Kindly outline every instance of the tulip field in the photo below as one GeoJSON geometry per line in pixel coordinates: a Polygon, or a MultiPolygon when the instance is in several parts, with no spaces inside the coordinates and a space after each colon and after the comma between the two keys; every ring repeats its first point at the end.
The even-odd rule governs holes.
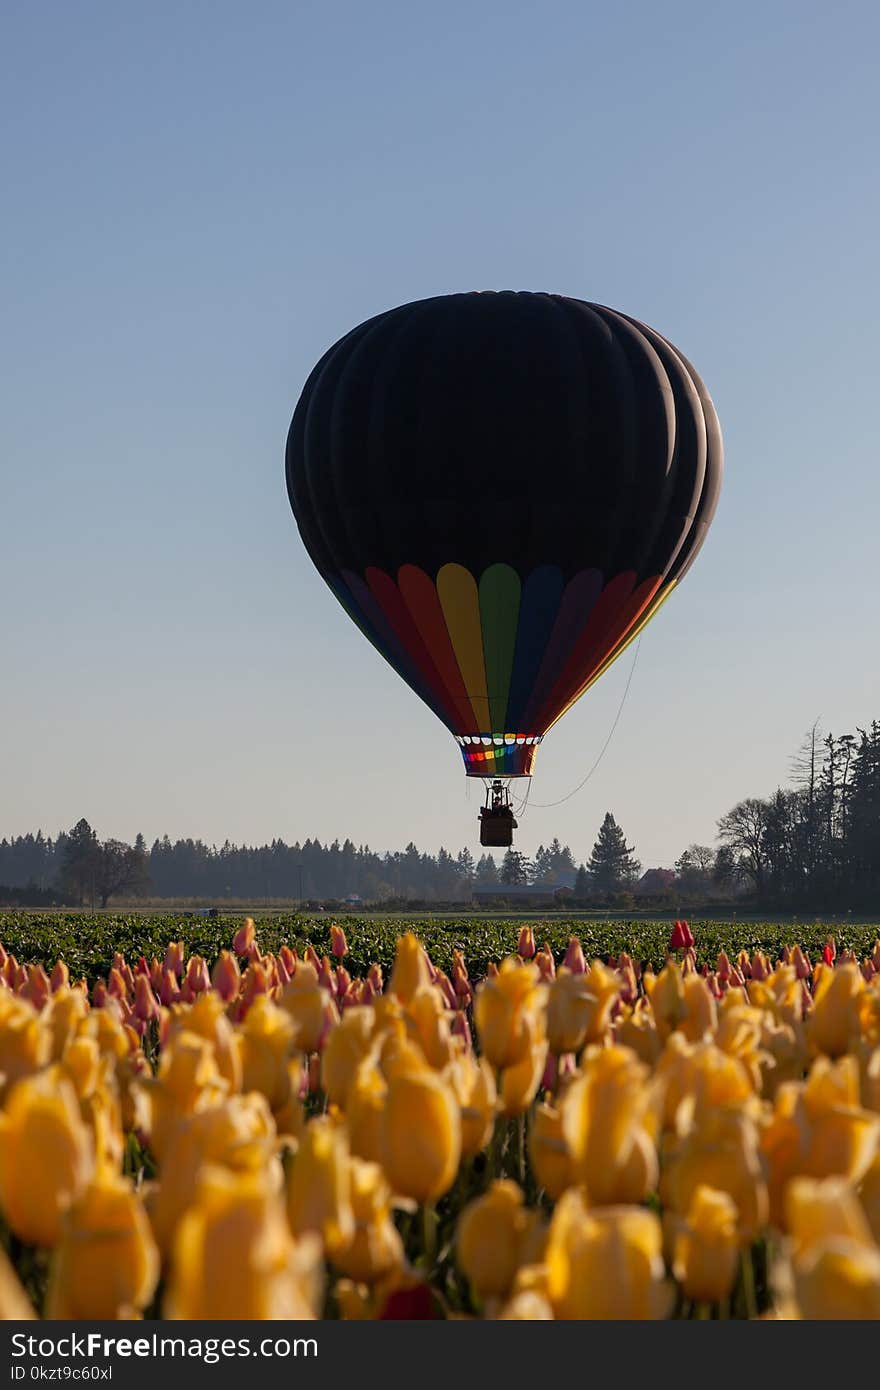
{"type": "Polygon", "coordinates": [[[0,1316],[7,1319],[799,1319],[880,1318],[880,930],[868,925],[555,921],[235,919],[0,913],[0,1316]]]}

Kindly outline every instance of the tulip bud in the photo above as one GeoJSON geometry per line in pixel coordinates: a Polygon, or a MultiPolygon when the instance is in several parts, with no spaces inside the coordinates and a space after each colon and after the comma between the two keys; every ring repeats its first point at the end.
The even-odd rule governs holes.
{"type": "Polygon", "coordinates": [[[347,954],[348,948],[345,933],[343,929],[334,923],[330,928],[331,940],[331,949],[333,956],[340,960],[347,954]]]}
{"type": "Polygon", "coordinates": [[[736,1278],[739,1252],[736,1205],[729,1194],[701,1184],[695,1189],[686,1218],[674,1221],[673,1272],[686,1298],[699,1302],[716,1303],[729,1296],[736,1278]]]}
{"type": "Polygon", "coordinates": [[[407,932],[397,940],[395,960],[388,989],[404,1004],[408,1004],[418,989],[431,985],[431,966],[423,946],[411,932],[407,932]]]}
{"type": "Polygon", "coordinates": [[[159,1257],[144,1208],[127,1180],[107,1173],[94,1181],[63,1220],[62,1237],[52,1267],[47,1304],[47,1318],[69,1320],[110,1320],[136,1318],[153,1297],[159,1277],[159,1257]]]}
{"type": "Polygon", "coordinates": [[[207,965],[203,957],[195,955],[190,958],[187,966],[185,982],[195,996],[211,989],[211,983],[207,965]]]}
{"type": "Polygon", "coordinates": [[[166,949],[162,968],[174,974],[179,981],[183,968],[184,962],[184,945],[182,941],[168,943],[166,949]]]}
{"type": "Polygon", "coordinates": [[[312,1231],[320,1236],[330,1256],[350,1242],[354,1235],[354,1217],[351,1205],[351,1184],[349,1150],[345,1131],[327,1117],[319,1117],[310,1121],[306,1127],[288,1178],[287,1193],[288,1213],[291,1229],[296,1237],[312,1231]]]}
{"type": "Polygon", "coordinates": [[[458,1104],[450,1087],[435,1073],[426,1068],[421,1071],[400,1071],[391,1076],[381,1123],[382,1164],[394,1192],[420,1202],[433,1201],[449,1189],[457,1174],[461,1150],[461,1122],[458,1104]]]}
{"type": "Polygon", "coordinates": [[[241,983],[241,973],[235,954],[222,949],[212,972],[212,983],[214,988],[223,1000],[228,1003],[235,999],[238,995],[241,983]]]}
{"type": "Polygon", "coordinates": [[[138,973],[135,983],[135,1000],[133,1008],[133,1012],[136,1018],[143,1023],[147,1023],[151,1020],[158,1018],[159,1010],[159,1003],[152,991],[148,976],[138,973]]]}
{"type": "Polygon", "coordinates": [[[456,1234],[456,1260],[475,1293],[480,1299],[503,1298],[508,1294],[519,1266],[523,1248],[535,1223],[535,1215],[524,1208],[522,1192],[516,1183],[503,1179],[493,1181],[485,1194],[468,1204],[459,1217],[456,1234]]]}
{"type": "Polygon", "coordinates": [[[71,1082],[54,1066],[18,1082],[12,1089],[0,1121],[0,1205],[9,1228],[23,1241],[40,1246],[54,1246],[60,1237],[62,1213],[83,1193],[94,1172],[95,1156],[91,1135],[81,1116],[79,1104],[71,1082]]]}
{"type": "Polygon", "coordinates": [[[580,940],[575,937],[571,937],[562,964],[573,974],[585,973],[587,966],[580,940]]]}
{"type": "Polygon", "coordinates": [[[249,956],[251,949],[255,943],[255,924],[253,918],[246,917],[234,935],[232,943],[232,950],[236,956],[245,958],[249,956]]]}
{"type": "Polygon", "coordinates": [[[530,960],[535,956],[536,950],[535,941],[533,931],[531,925],[524,925],[520,930],[518,938],[517,949],[517,953],[523,960],[530,960]]]}
{"type": "Polygon", "coordinates": [[[61,988],[69,986],[69,970],[66,964],[62,961],[58,960],[53,968],[50,978],[50,988],[53,995],[61,988]]]}
{"type": "Polygon", "coordinates": [[[382,994],[384,988],[383,973],[380,965],[376,963],[372,963],[369,968],[367,974],[367,981],[372,987],[376,995],[382,994]]]}

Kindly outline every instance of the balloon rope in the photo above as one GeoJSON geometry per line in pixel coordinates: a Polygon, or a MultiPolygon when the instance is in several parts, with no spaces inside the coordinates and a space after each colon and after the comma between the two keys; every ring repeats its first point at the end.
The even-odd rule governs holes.
{"type": "MultiPolygon", "coordinates": [[[[607,738],[594,763],[582,781],[567,794],[558,800],[551,803],[529,803],[540,809],[547,809],[561,805],[584,787],[598,767],[612,739],[623,710],[635,669],[642,638],[639,636],[625,688],[613,723],[607,738]]],[[[529,802],[528,792],[521,809],[517,811],[518,816],[529,802]]]]}

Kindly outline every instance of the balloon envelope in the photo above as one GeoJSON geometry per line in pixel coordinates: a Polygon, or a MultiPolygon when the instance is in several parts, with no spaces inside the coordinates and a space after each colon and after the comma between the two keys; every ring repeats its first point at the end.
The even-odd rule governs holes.
{"type": "Polygon", "coordinates": [[[286,441],[288,495],[306,550],[341,604],[377,649],[457,737],[468,776],[529,776],[541,737],[611,664],[683,578],[702,545],[717,504],[722,468],[721,434],[712,401],[691,363],[655,330],[609,308],[557,295],[506,291],[439,296],[390,309],[355,328],[327,351],[307,378],[286,441]]]}

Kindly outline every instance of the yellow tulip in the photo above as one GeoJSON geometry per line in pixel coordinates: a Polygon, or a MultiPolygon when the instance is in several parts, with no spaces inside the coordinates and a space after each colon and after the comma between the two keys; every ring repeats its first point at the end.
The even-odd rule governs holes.
{"type": "Polygon", "coordinates": [[[449,1016],[440,993],[433,985],[420,987],[411,995],[405,1010],[406,1025],[411,1037],[420,1046],[429,1065],[441,1071],[451,1060],[455,1050],[450,1030],[449,1016]]]}
{"type": "Polygon", "coordinates": [[[238,1039],[232,1025],[227,1017],[223,999],[212,989],[200,994],[191,1006],[177,1006],[178,1010],[172,1017],[168,1041],[172,1040],[176,1034],[183,1031],[203,1038],[210,1042],[213,1048],[219,1072],[227,1082],[231,1091],[236,1092],[241,1090],[241,1063],[238,1039]]]}
{"type": "Polygon", "coordinates": [[[589,1049],[582,1058],[582,1074],[570,1083],[560,1101],[563,1135],[570,1154],[574,1181],[585,1188],[593,1205],[627,1205],[642,1201],[656,1185],[658,1170],[656,1149],[652,1135],[655,1122],[653,1111],[658,1099],[649,1082],[648,1070],[629,1049],[619,1046],[589,1049]]]}
{"type": "Polygon", "coordinates": [[[0,1121],[0,1208],[11,1230],[24,1241],[41,1246],[54,1246],[60,1237],[62,1214],[85,1190],[94,1172],[95,1158],[91,1134],[81,1116],[76,1094],[70,1082],[55,1066],[18,1082],[12,1089],[0,1121]]]}
{"type": "Polygon", "coordinates": [[[486,1059],[467,1051],[455,1058],[448,1069],[448,1078],[459,1104],[461,1120],[461,1158],[472,1157],[485,1148],[493,1135],[497,1101],[497,1089],[493,1071],[486,1059]]]}
{"type": "Polygon", "coordinates": [[[523,1194],[517,1184],[506,1179],[492,1181],[487,1192],[467,1205],[459,1217],[456,1232],[456,1261],[476,1295],[482,1300],[506,1297],[512,1286],[535,1216],[523,1204],[523,1194]]]}
{"type": "Polygon", "coordinates": [[[354,1231],[350,1241],[336,1250],[333,1256],[334,1265],[353,1280],[370,1284],[403,1266],[405,1257],[401,1237],[391,1217],[391,1192],[380,1165],[353,1158],[350,1163],[351,1201],[354,1220],[354,1231]]]}
{"type": "Polygon", "coordinates": [[[53,995],[42,1015],[42,1021],[49,1030],[52,1039],[50,1061],[59,1061],[67,1044],[72,1038],[89,1012],[88,1000],[79,988],[71,988],[65,985],[59,988],[53,995]]]}
{"type": "Polygon", "coordinates": [[[221,1166],[235,1172],[265,1172],[276,1188],[282,1185],[282,1170],[275,1154],[275,1133],[268,1102],[261,1093],[252,1093],[227,1097],[219,1103],[182,1117],[165,1142],[159,1182],[151,1197],[150,1216],[157,1241],[163,1254],[169,1253],[176,1226],[195,1198],[204,1165],[221,1166]]]}
{"type": "Polygon", "coordinates": [[[866,985],[856,965],[845,963],[835,967],[823,966],[815,988],[813,1009],[806,1022],[808,1040],[813,1049],[833,1059],[846,1054],[860,1037],[860,998],[866,985]]]}
{"type": "Polygon", "coordinates": [[[321,1075],[323,1088],[330,1102],[345,1107],[347,1096],[358,1066],[368,1053],[376,1022],[376,1012],[371,1006],[360,1005],[348,1008],[343,1013],[339,1024],[330,1031],[321,1058],[321,1075]]]}
{"type": "Polygon", "coordinates": [[[350,1144],[351,1153],[366,1161],[380,1162],[382,1155],[382,1125],[387,1093],[387,1084],[372,1055],[368,1055],[356,1068],[354,1079],[348,1091],[345,1115],[350,1144]]]}
{"type": "Polygon", "coordinates": [[[707,1034],[714,1033],[718,1020],[716,1003],[704,978],[696,973],[690,973],[682,980],[682,989],[684,1014],[680,1027],[685,1037],[692,1042],[697,1042],[707,1034]]]}
{"type": "Polygon", "coordinates": [[[546,1040],[540,1035],[533,1042],[529,1050],[519,1062],[501,1071],[498,1086],[498,1106],[500,1113],[508,1117],[515,1117],[524,1113],[535,1097],[544,1073],[548,1051],[546,1040]]]}
{"type": "Polygon", "coordinates": [[[288,1014],[263,995],[254,1000],[239,1030],[243,1092],[258,1091],[266,1097],[273,1112],[280,1112],[288,1103],[291,1093],[291,1081],[299,1082],[299,1064],[290,1065],[294,1034],[294,1026],[288,1014]]]}
{"type": "Polygon", "coordinates": [[[597,1044],[606,1040],[611,1027],[611,1016],[615,1003],[621,992],[622,984],[620,976],[601,961],[594,960],[583,978],[586,980],[591,1001],[584,1040],[585,1044],[597,1044]]]}
{"type": "Polygon", "coordinates": [[[614,1039],[616,1043],[630,1048],[646,1064],[653,1069],[662,1053],[662,1045],[651,1008],[636,1006],[624,1011],[614,1030],[614,1039]]]}
{"type": "Polygon", "coordinates": [[[202,1037],[183,1031],[176,1033],[160,1054],[157,1077],[142,1082],[141,1086],[150,1106],[150,1146],[161,1165],[167,1140],[179,1122],[200,1107],[215,1105],[228,1094],[228,1083],[220,1074],[213,1045],[202,1037]]]}
{"type": "Polygon", "coordinates": [[[0,1249],[0,1320],[9,1321],[35,1320],[37,1315],[12,1264],[2,1249],[0,1249]]]}
{"type": "Polygon", "coordinates": [[[180,1222],[175,1241],[169,1281],[163,1309],[165,1318],[226,1321],[311,1320],[318,1314],[315,1296],[319,1280],[321,1246],[318,1238],[306,1236],[295,1242],[285,1221],[282,1201],[262,1172],[239,1174],[208,1167],[203,1172],[196,1201],[180,1222]]]}
{"type": "Polygon", "coordinates": [[[561,1111],[555,1106],[545,1102],[536,1106],[529,1136],[529,1154],[531,1165],[538,1183],[552,1200],[557,1200],[566,1189],[575,1183],[572,1155],[565,1137],[561,1111]]]}
{"type": "Polygon", "coordinates": [[[740,1245],[737,1229],[737,1207],[729,1194],[701,1184],[695,1188],[687,1214],[676,1223],[673,1248],[673,1272],[686,1298],[700,1302],[716,1303],[729,1295],[735,1283],[740,1245]]]}
{"type": "Polygon", "coordinates": [[[802,1318],[812,1320],[880,1320],[880,1249],[869,1248],[857,1241],[842,1239],[835,1239],[811,1246],[803,1257],[793,1260],[793,1273],[795,1298],[802,1318]]]}
{"type": "Polygon", "coordinates": [[[298,1237],[310,1232],[320,1235],[328,1255],[332,1258],[352,1240],[355,1228],[351,1197],[351,1173],[347,1133],[332,1119],[326,1116],[312,1119],[306,1127],[288,1176],[287,1191],[287,1209],[292,1232],[298,1237]]]}
{"type": "Polygon", "coordinates": [[[656,977],[646,974],[644,981],[660,1038],[665,1041],[671,1033],[680,1027],[686,1015],[683,977],[680,968],[671,960],[656,977]]]}
{"type": "Polygon", "coordinates": [[[772,1217],[778,1224],[784,1220],[783,1196],[786,1183],[796,1176],[821,1178],[838,1175],[858,1184],[870,1166],[880,1144],[880,1115],[859,1108],[859,1064],[854,1056],[846,1056],[833,1063],[826,1057],[816,1058],[806,1083],[785,1083],[777,1091],[773,1112],[763,1129],[761,1143],[768,1169],[772,1217]]]}
{"type": "Polygon", "coordinates": [[[737,1205],[741,1235],[746,1241],[763,1229],[768,1218],[768,1193],[760,1156],[758,1134],[755,1122],[745,1111],[730,1109],[708,1109],[694,1116],[692,1127],[669,1143],[666,1160],[661,1171],[660,1196],[663,1203],[681,1215],[690,1211],[697,1187],[706,1185],[728,1194],[737,1205]]]}
{"type": "Polygon", "coordinates": [[[474,1007],[474,1016],[482,1051],[492,1065],[498,1069],[512,1067],[531,1054],[534,1041],[545,1034],[545,1014],[547,986],[540,983],[540,973],[535,965],[522,963],[515,958],[508,958],[502,964],[498,974],[485,978],[477,988],[474,1007]]]}
{"type": "Polygon", "coordinates": [[[54,1256],[47,1301],[47,1317],[51,1319],[100,1320],[128,1319],[138,1316],[154,1295],[159,1275],[159,1257],[144,1208],[129,1181],[114,1175],[107,1175],[94,1181],[63,1218],[61,1239],[54,1256]]]}
{"type": "Polygon", "coordinates": [[[750,1074],[738,1059],[730,1056],[708,1040],[690,1044],[682,1033],[674,1032],[668,1038],[656,1069],[657,1080],[664,1088],[664,1120],[667,1127],[674,1128],[683,1104],[695,1117],[710,1109],[744,1107],[755,1098],[750,1074]]]}
{"type": "Polygon", "coordinates": [[[595,1016],[597,997],[591,989],[590,975],[583,973],[575,974],[561,965],[549,990],[547,1001],[547,1034],[550,1051],[555,1055],[577,1051],[584,1045],[590,1025],[595,1016]]]}
{"type": "Polygon", "coordinates": [[[407,932],[397,940],[395,959],[389,984],[389,991],[402,1005],[407,1005],[418,990],[432,985],[428,959],[423,946],[412,932],[407,932]]]}
{"type": "Polygon", "coordinates": [[[461,1153],[461,1119],[455,1095],[450,1085],[435,1072],[426,1069],[419,1072],[404,1071],[394,1074],[389,1081],[385,1105],[381,1118],[381,1161],[394,1193],[422,1202],[433,1201],[447,1191],[456,1177],[461,1153]]]}
{"type": "Polygon", "coordinates": [[[878,1152],[864,1176],[859,1192],[861,1202],[875,1241],[880,1245],[880,1152],[878,1152]]]}
{"type": "Polygon", "coordinates": [[[837,1240],[850,1240],[870,1248],[873,1244],[872,1232],[862,1205],[852,1185],[845,1179],[837,1177],[818,1180],[807,1178],[796,1178],[789,1182],[785,1191],[784,1202],[786,1224],[791,1240],[794,1257],[798,1258],[814,1246],[837,1240]]]}
{"type": "Polygon", "coordinates": [[[551,1220],[546,1258],[550,1272],[548,1293],[557,1320],[633,1320],[666,1318],[674,1296],[666,1278],[662,1252],[662,1231],[658,1218],[645,1208],[626,1206],[589,1210],[582,1192],[571,1188],[558,1202],[551,1220]]]}
{"type": "Polygon", "coordinates": [[[30,1002],[3,990],[0,994],[0,1093],[22,1079],[38,1072],[49,1062],[52,1049],[52,1035],[38,1011],[30,1002]]]}
{"type": "Polygon", "coordinates": [[[339,1015],[331,996],[319,983],[316,969],[309,962],[303,962],[298,965],[295,975],[282,991],[279,1001],[280,1005],[289,1015],[295,1027],[295,1046],[302,1052],[309,1054],[318,1051],[327,1029],[338,1023],[339,1015]]]}

